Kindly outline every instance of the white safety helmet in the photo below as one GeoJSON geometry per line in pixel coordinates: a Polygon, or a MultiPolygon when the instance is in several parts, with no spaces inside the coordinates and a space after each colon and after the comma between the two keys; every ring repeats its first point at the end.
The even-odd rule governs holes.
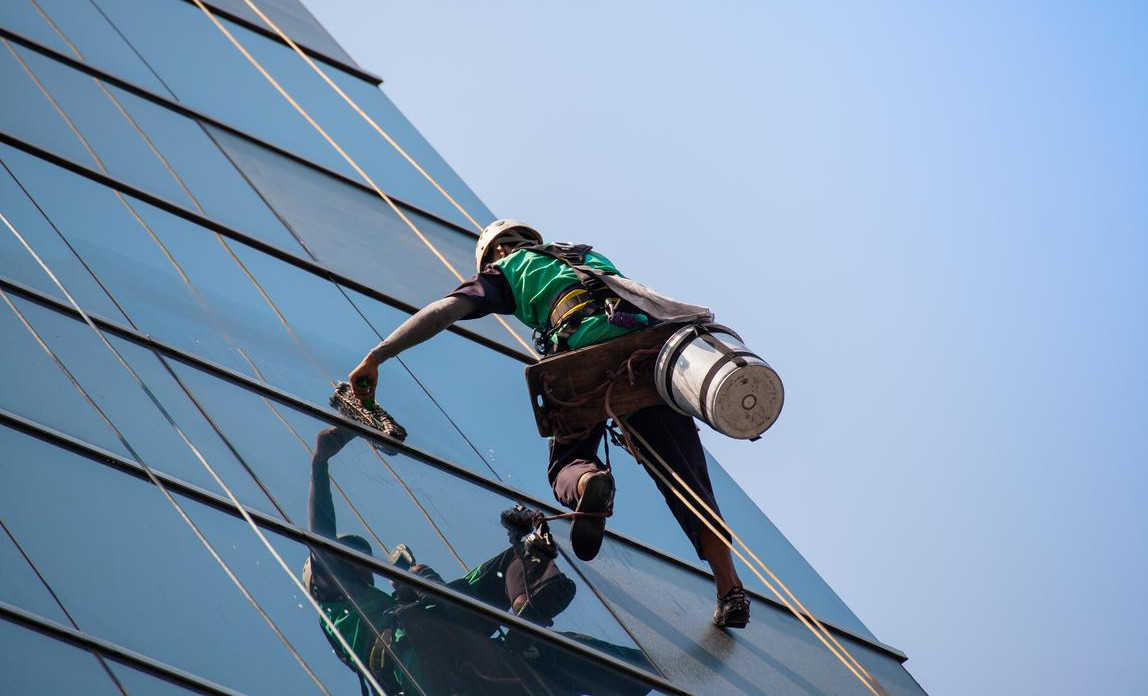
{"type": "Polygon", "coordinates": [[[477,272],[481,273],[486,264],[489,263],[488,254],[496,245],[520,243],[533,244],[541,244],[544,240],[539,232],[519,221],[508,219],[501,219],[493,222],[486,227],[481,234],[476,245],[475,256],[477,272]]]}

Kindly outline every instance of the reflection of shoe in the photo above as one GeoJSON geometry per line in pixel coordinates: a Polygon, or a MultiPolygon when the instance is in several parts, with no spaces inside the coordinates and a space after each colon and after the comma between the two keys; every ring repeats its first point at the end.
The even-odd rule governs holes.
{"type": "Polygon", "coordinates": [[[750,620],[750,601],[748,596],[741,587],[734,587],[723,597],[719,597],[713,620],[713,624],[718,627],[729,628],[744,628],[750,620]]]}
{"type": "Polygon", "coordinates": [[[614,493],[614,483],[611,475],[604,471],[593,475],[588,479],[582,496],[577,507],[577,512],[587,514],[575,516],[571,528],[570,536],[572,548],[579,559],[586,561],[593,559],[599,553],[605,528],[605,518],[609,513],[614,493]]]}
{"type": "Polygon", "coordinates": [[[554,559],[557,555],[557,547],[549,531],[548,525],[544,521],[522,540],[527,553],[545,559],[554,559]]]}
{"type": "Polygon", "coordinates": [[[534,526],[534,519],[537,513],[521,505],[517,505],[513,508],[510,508],[502,511],[501,516],[501,524],[509,530],[520,530],[524,531],[534,526]]]}
{"type": "Polygon", "coordinates": [[[557,574],[544,581],[530,591],[528,602],[517,611],[518,615],[523,618],[550,627],[553,618],[566,609],[573,600],[577,589],[576,584],[569,578],[562,574],[557,574]]]}

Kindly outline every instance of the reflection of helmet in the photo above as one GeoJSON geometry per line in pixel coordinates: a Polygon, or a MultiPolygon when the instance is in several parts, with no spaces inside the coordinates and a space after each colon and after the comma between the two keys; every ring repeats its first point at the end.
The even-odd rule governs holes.
{"type": "MultiPolygon", "coordinates": [[[[335,592],[342,593],[337,588],[338,584],[356,576],[359,582],[368,585],[373,584],[371,569],[345,559],[329,556],[326,563],[313,563],[315,557],[312,553],[304,564],[301,575],[303,584],[309,592],[316,591],[323,593],[335,592]],[[331,577],[332,572],[338,577],[338,581],[331,577]]],[[[348,534],[337,537],[337,541],[343,545],[367,555],[372,555],[372,548],[367,540],[360,536],[348,534]]]]}
{"type": "Polygon", "coordinates": [[[475,256],[477,271],[481,273],[486,264],[490,262],[489,253],[495,245],[524,243],[529,244],[539,244],[543,242],[542,235],[535,230],[516,220],[500,219],[488,225],[481,234],[477,243],[475,256]]]}

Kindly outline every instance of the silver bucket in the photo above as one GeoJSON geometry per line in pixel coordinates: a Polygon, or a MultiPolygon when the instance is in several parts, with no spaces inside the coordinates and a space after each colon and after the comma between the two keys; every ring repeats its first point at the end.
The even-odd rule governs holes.
{"type": "Polygon", "coordinates": [[[756,439],[774,423],[780,414],[784,397],[783,386],[777,373],[763,360],[746,347],[739,336],[727,327],[714,324],[693,324],[685,327],[674,333],[660,351],[655,366],[655,385],[661,397],[675,410],[700,419],[722,434],[739,439],[756,439]]]}

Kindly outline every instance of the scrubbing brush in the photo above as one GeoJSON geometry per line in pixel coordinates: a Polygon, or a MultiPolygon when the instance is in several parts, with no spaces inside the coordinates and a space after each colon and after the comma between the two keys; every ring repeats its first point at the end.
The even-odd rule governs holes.
{"type": "Polygon", "coordinates": [[[387,412],[371,399],[361,400],[354,395],[351,385],[346,382],[342,381],[337,383],[335,390],[330,400],[331,405],[337,409],[342,415],[377,429],[394,440],[403,441],[407,438],[407,431],[387,412]]]}

